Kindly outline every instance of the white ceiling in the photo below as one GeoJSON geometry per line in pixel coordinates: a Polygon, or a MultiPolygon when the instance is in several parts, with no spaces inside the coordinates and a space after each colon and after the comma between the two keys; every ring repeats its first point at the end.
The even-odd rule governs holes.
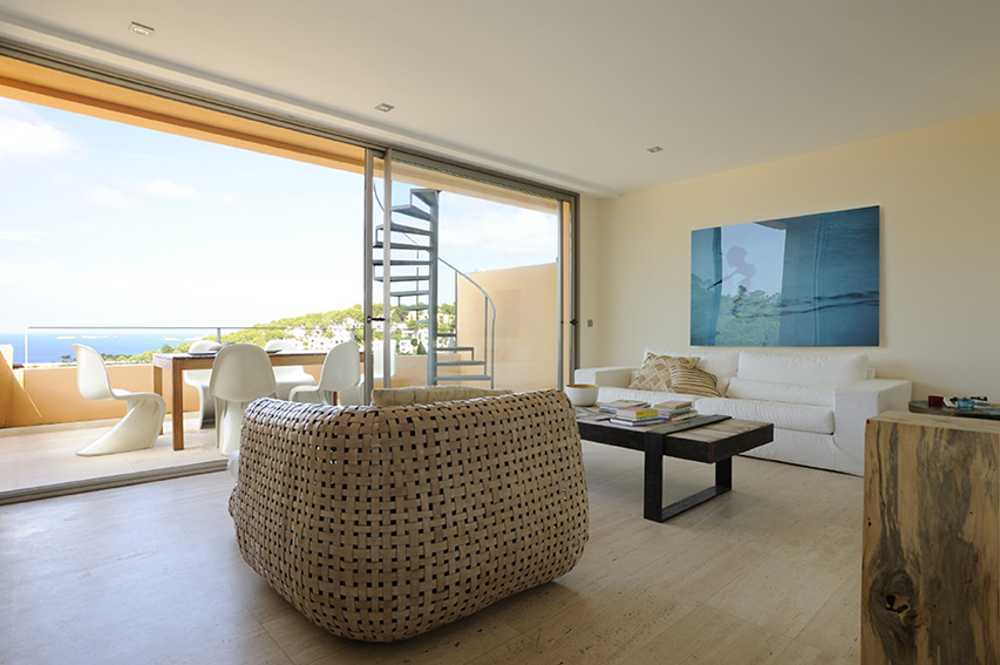
{"type": "Polygon", "coordinates": [[[148,0],[0,0],[0,34],[349,130],[596,194],[611,194],[914,127],[1000,105],[1000,2],[985,0],[922,1],[832,0],[711,1],[701,0],[509,0],[491,2],[468,0],[298,1],[148,0]],[[132,20],[155,27],[155,36],[142,38],[127,29],[132,20]],[[382,100],[397,106],[389,115],[372,110],[382,100]],[[654,156],[644,149],[653,144],[665,148],[654,156]]]}

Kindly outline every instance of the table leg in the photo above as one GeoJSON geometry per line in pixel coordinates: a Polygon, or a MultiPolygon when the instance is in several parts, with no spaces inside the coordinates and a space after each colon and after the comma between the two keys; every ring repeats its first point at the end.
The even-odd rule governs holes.
{"type": "Polygon", "coordinates": [[[183,398],[183,378],[182,371],[178,364],[174,363],[172,367],[172,372],[171,376],[172,384],[172,398],[171,411],[173,433],[172,431],[173,448],[175,451],[184,450],[184,426],[183,419],[184,415],[183,398]]]}
{"type": "Polygon", "coordinates": [[[732,458],[715,463],[715,485],[666,506],[662,506],[663,478],[663,445],[652,436],[645,444],[644,497],[644,518],[658,522],[664,522],[711,499],[731,491],[732,485],[732,458]]]}
{"type": "Polygon", "coordinates": [[[732,458],[727,459],[716,463],[715,473],[716,475],[716,487],[730,489],[732,488],[732,458]]]}
{"type": "MultiPolygon", "coordinates": [[[[153,392],[162,398],[164,396],[163,387],[163,372],[162,368],[154,365],[153,368],[153,392]]],[[[164,432],[163,422],[161,421],[159,434],[160,432],[161,436],[164,432]]]]}
{"type": "Polygon", "coordinates": [[[653,521],[662,521],[663,463],[663,443],[659,437],[650,437],[645,442],[644,483],[644,518],[653,521]]]}

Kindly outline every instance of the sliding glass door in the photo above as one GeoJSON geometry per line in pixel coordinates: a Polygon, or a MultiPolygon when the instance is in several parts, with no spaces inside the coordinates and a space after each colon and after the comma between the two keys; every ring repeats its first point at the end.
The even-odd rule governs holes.
{"type": "Polygon", "coordinates": [[[534,187],[414,155],[390,151],[384,154],[369,153],[365,216],[366,350],[374,362],[366,364],[366,386],[413,385],[460,385],[521,390],[562,387],[570,375],[573,340],[573,197],[558,197],[534,187]]]}

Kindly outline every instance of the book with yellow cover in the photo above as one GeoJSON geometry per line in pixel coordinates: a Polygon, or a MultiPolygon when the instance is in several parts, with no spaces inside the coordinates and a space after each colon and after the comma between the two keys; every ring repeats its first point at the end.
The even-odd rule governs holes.
{"type": "Polygon", "coordinates": [[[649,418],[654,418],[660,415],[657,409],[649,407],[633,407],[618,409],[615,413],[615,417],[620,419],[633,420],[641,420],[649,418]]]}

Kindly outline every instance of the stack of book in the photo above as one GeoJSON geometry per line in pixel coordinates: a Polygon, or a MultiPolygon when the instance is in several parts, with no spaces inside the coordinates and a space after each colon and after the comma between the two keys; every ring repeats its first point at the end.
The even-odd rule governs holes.
{"type": "Polygon", "coordinates": [[[661,417],[668,419],[672,422],[677,422],[697,416],[697,412],[694,410],[690,401],[666,401],[653,405],[653,407],[661,417]]]}
{"type": "Polygon", "coordinates": [[[624,425],[638,427],[650,426],[667,422],[670,418],[660,415],[657,409],[647,406],[634,406],[630,407],[618,409],[610,420],[612,424],[624,425]]]}
{"type": "Polygon", "coordinates": [[[671,422],[679,422],[698,415],[690,401],[667,401],[650,406],[649,403],[636,400],[616,400],[612,402],[598,403],[600,413],[610,415],[609,422],[614,424],[641,427],[671,422]]]}
{"type": "Polygon", "coordinates": [[[610,402],[597,403],[597,406],[601,412],[614,415],[621,409],[637,408],[642,407],[649,407],[649,403],[636,400],[627,400],[623,399],[610,402]]]}

